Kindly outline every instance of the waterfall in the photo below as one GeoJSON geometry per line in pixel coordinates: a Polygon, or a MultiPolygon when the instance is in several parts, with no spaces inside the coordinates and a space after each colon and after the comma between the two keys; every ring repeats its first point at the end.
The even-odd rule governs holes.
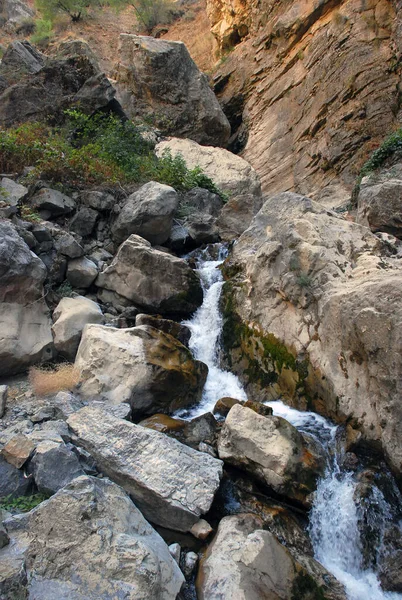
{"type": "MultiPolygon", "coordinates": [[[[275,414],[283,417],[302,432],[314,437],[322,445],[327,457],[327,468],[324,477],[319,481],[310,518],[309,532],[312,540],[316,559],[328,569],[345,587],[349,600],[402,600],[402,594],[382,591],[375,570],[363,569],[363,556],[359,526],[359,518],[363,509],[355,501],[355,494],[358,483],[357,474],[342,467],[342,451],[337,444],[337,427],[316,413],[296,411],[279,401],[265,403],[272,407],[275,414]]],[[[218,306],[223,284],[222,274],[219,268],[228,253],[224,246],[215,244],[202,251],[194,251],[190,256],[196,263],[197,270],[201,278],[204,294],[204,302],[191,319],[184,322],[191,330],[190,348],[195,357],[208,365],[209,372],[200,404],[189,411],[181,411],[178,416],[192,418],[212,410],[217,400],[225,396],[246,400],[246,394],[238,378],[230,372],[220,369],[218,361],[219,341],[222,328],[222,317],[218,306]]],[[[373,484],[371,503],[366,509],[365,519],[372,520],[380,538],[391,520],[395,520],[395,510],[391,507],[378,487],[373,484]]],[[[395,493],[402,507],[401,497],[395,485],[395,493]]]]}

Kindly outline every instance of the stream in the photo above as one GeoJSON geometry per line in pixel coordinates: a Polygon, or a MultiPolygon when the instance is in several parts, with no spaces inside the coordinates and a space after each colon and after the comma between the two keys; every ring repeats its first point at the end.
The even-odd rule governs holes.
{"type": "MultiPolygon", "coordinates": [[[[274,414],[283,417],[303,433],[314,437],[324,447],[327,458],[327,465],[324,477],[319,481],[310,517],[309,531],[316,559],[344,585],[349,600],[402,600],[402,594],[382,591],[376,571],[363,568],[364,560],[359,525],[362,521],[369,525],[370,531],[375,531],[377,543],[372,553],[375,559],[382,550],[384,536],[390,523],[396,523],[402,531],[401,509],[402,497],[390,475],[389,479],[393,492],[394,504],[390,504],[376,485],[372,484],[370,497],[363,507],[355,499],[358,482],[358,469],[350,470],[343,466],[344,453],[337,434],[338,427],[316,413],[296,411],[278,400],[265,403],[272,407],[274,414]]],[[[219,308],[219,301],[224,281],[219,267],[227,256],[227,249],[222,245],[214,244],[203,250],[194,251],[190,255],[196,262],[196,267],[202,282],[204,293],[204,302],[191,319],[183,322],[191,331],[190,348],[195,358],[207,364],[209,371],[201,402],[195,408],[176,414],[183,418],[190,419],[213,410],[216,401],[223,396],[246,400],[247,396],[237,376],[220,368],[218,357],[222,318],[219,308]]]]}

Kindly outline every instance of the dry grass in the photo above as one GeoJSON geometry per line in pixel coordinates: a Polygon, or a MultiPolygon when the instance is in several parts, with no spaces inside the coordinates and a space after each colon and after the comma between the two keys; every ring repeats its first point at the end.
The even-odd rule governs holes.
{"type": "Polygon", "coordinates": [[[29,380],[33,390],[37,396],[45,396],[50,394],[54,394],[60,391],[66,390],[70,390],[76,386],[80,380],[80,373],[72,364],[62,364],[55,366],[53,370],[35,367],[32,367],[29,372],[29,380]]]}

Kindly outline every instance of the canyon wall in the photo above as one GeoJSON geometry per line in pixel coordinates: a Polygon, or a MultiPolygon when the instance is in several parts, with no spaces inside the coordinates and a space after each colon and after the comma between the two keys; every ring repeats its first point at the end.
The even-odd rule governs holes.
{"type": "Polygon", "coordinates": [[[385,137],[400,125],[400,91],[401,21],[398,3],[387,0],[249,0],[229,2],[225,0],[208,0],[208,11],[212,30],[221,48],[222,59],[214,79],[215,88],[235,131],[231,147],[242,154],[260,174],[264,191],[269,194],[290,190],[305,194],[330,206],[339,205],[350,197],[358,172],[369,154],[385,137]]]}

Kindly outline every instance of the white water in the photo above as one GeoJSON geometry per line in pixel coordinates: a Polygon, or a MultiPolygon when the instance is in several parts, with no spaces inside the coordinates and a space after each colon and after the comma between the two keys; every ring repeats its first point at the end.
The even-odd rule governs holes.
{"type": "MultiPolygon", "coordinates": [[[[354,496],[357,483],[355,474],[339,467],[343,451],[337,448],[336,437],[337,427],[316,413],[296,411],[280,401],[265,403],[272,407],[275,414],[283,417],[303,432],[317,439],[326,451],[328,464],[326,474],[319,482],[310,516],[310,533],[316,557],[345,587],[349,600],[402,600],[402,594],[382,592],[375,572],[362,569],[363,559],[358,527],[360,507],[355,504],[354,496]]],[[[195,357],[208,365],[209,371],[201,403],[190,411],[180,414],[185,418],[192,418],[212,410],[217,400],[222,397],[227,396],[245,400],[247,395],[235,374],[220,369],[218,361],[219,339],[222,328],[222,319],[219,309],[219,301],[223,284],[220,268],[226,254],[225,248],[215,245],[213,258],[207,251],[194,254],[204,290],[204,301],[192,319],[184,322],[191,330],[190,347],[195,357]]],[[[384,531],[394,512],[378,488],[374,487],[373,506],[375,510],[366,512],[366,517],[375,521],[376,528],[384,531]]]]}
{"type": "Polygon", "coordinates": [[[182,411],[177,415],[186,418],[192,418],[213,410],[215,403],[221,398],[226,396],[243,400],[247,399],[245,392],[237,377],[233,374],[220,368],[218,362],[218,342],[222,327],[222,318],[219,308],[219,304],[223,283],[222,275],[219,267],[225,259],[227,252],[223,246],[213,245],[217,257],[212,257],[208,251],[199,252],[195,255],[197,262],[197,271],[200,276],[204,293],[203,305],[197,310],[192,319],[183,322],[191,331],[189,346],[194,356],[208,366],[209,372],[203,392],[201,403],[189,411],[182,411]]]}
{"type": "MultiPolygon", "coordinates": [[[[314,504],[310,514],[310,534],[317,560],[327,568],[345,587],[349,600],[402,600],[402,594],[382,591],[375,572],[362,569],[363,559],[358,526],[360,508],[355,503],[354,496],[357,483],[355,473],[344,470],[339,466],[341,451],[337,450],[335,436],[337,427],[327,421],[323,417],[311,412],[301,412],[288,407],[280,401],[265,403],[273,408],[274,414],[281,416],[302,431],[315,436],[327,450],[328,462],[326,474],[319,482],[315,496],[314,504]]],[[[375,521],[375,525],[383,534],[387,524],[394,514],[379,488],[373,485],[373,496],[372,501],[374,510],[365,515],[375,521]]]]}

